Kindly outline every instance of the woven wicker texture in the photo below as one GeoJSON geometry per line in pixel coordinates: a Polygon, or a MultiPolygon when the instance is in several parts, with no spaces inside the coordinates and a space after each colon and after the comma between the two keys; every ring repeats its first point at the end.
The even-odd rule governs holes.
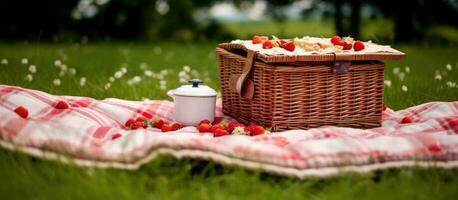
{"type": "MultiPolygon", "coordinates": [[[[234,90],[230,80],[231,75],[241,75],[246,58],[246,51],[241,46],[223,44],[216,48],[219,59],[219,66],[223,105],[223,112],[244,123],[253,122],[266,127],[272,127],[274,131],[278,131],[294,129],[306,129],[326,125],[332,125],[352,127],[370,128],[380,126],[381,120],[381,113],[383,106],[383,98],[384,64],[379,61],[374,61],[370,55],[366,56],[367,60],[362,59],[361,55],[356,59],[355,55],[344,57],[314,56],[307,58],[308,62],[298,62],[297,58],[288,59],[284,56],[276,56],[269,61],[275,60],[274,64],[265,62],[259,53],[247,78],[254,81],[254,95],[252,99],[244,98],[234,90]],[[349,61],[353,59],[348,72],[341,74],[334,74],[332,66],[337,59],[349,61]]],[[[375,57],[379,59],[401,59],[400,55],[383,55],[386,57],[375,57]]]]}

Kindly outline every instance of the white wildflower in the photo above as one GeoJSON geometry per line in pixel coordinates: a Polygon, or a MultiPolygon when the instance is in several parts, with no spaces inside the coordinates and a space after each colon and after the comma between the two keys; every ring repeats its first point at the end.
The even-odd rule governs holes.
{"type": "Polygon", "coordinates": [[[442,80],[442,76],[440,74],[436,74],[434,78],[434,79],[438,80],[442,80]]]}
{"type": "Polygon", "coordinates": [[[164,69],[160,71],[160,74],[164,76],[168,75],[169,71],[168,73],[168,70],[164,69]]]}
{"type": "Polygon", "coordinates": [[[145,97],[142,97],[142,101],[150,101],[150,99],[145,97]]]}
{"type": "Polygon", "coordinates": [[[446,67],[447,70],[451,71],[452,69],[452,65],[451,64],[447,64],[446,67]]]}
{"type": "Polygon", "coordinates": [[[62,64],[63,63],[59,60],[55,60],[54,64],[56,67],[60,67],[62,64]]]}
{"type": "Polygon", "coordinates": [[[6,59],[2,59],[1,62],[1,64],[6,65],[8,64],[8,60],[6,59]]]}
{"type": "Polygon", "coordinates": [[[77,72],[75,68],[69,68],[68,70],[71,75],[75,75],[77,72]]]}
{"type": "Polygon", "coordinates": [[[116,73],[115,71],[114,77],[117,79],[121,78],[123,76],[123,72],[121,71],[117,71],[116,73]]]}
{"type": "Polygon", "coordinates": [[[403,81],[405,77],[405,73],[404,72],[400,72],[397,74],[400,80],[403,81]]]}
{"type": "Polygon", "coordinates": [[[36,66],[34,65],[30,65],[28,70],[32,73],[35,73],[36,71],[36,66]]]}
{"type": "Polygon", "coordinates": [[[455,82],[447,81],[446,84],[448,87],[453,88],[457,86],[455,82]]]}
{"type": "Polygon", "coordinates": [[[121,70],[121,71],[123,74],[127,73],[127,68],[126,67],[122,67],[121,70]]]}
{"type": "Polygon", "coordinates": [[[166,86],[162,85],[160,85],[160,90],[166,90],[166,86]]]}
{"type": "Polygon", "coordinates": [[[133,82],[134,83],[138,83],[142,81],[140,80],[142,80],[140,76],[134,76],[132,80],[133,82]]]}
{"type": "Polygon", "coordinates": [[[180,71],[178,75],[180,78],[184,77],[188,74],[184,71],[180,71]]]}
{"type": "Polygon", "coordinates": [[[195,70],[191,70],[191,75],[194,77],[199,77],[199,72],[195,70]]]}
{"type": "Polygon", "coordinates": [[[104,85],[104,89],[107,90],[111,87],[111,83],[107,83],[104,85]]]}
{"type": "Polygon", "coordinates": [[[31,82],[33,81],[33,75],[31,74],[27,74],[28,75],[24,78],[28,81],[31,82]]]}
{"type": "Polygon", "coordinates": [[[408,90],[407,86],[403,85],[402,84],[401,90],[405,92],[409,91],[408,90]]]}
{"type": "Polygon", "coordinates": [[[184,65],[183,67],[183,71],[188,72],[192,71],[191,70],[191,69],[188,65],[184,65]]]}
{"type": "Polygon", "coordinates": [[[156,79],[163,80],[164,79],[164,75],[160,74],[159,73],[156,77],[158,78],[156,79]]]}
{"type": "Polygon", "coordinates": [[[21,61],[21,63],[25,65],[28,64],[28,59],[26,58],[22,58],[21,61]]]}
{"type": "Polygon", "coordinates": [[[149,66],[145,63],[140,63],[139,69],[140,68],[142,70],[146,70],[148,67],[149,66]]]}
{"type": "Polygon", "coordinates": [[[61,84],[61,80],[59,79],[55,79],[54,78],[53,83],[55,86],[60,86],[61,84]]]}
{"type": "Polygon", "coordinates": [[[133,81],[132,80],[128,80],[127,83],[129,85],[133,85],[133,81]]]}
{"type": "Polygon", "coordinates": [[[115,80],[115,78],[113,77],[109,77],[109,81],[112,82],[116,81],[115,80]]]}
{"type": "Polygon", "coordinates": [[[410,67],[408,66],[405,67],[405,72],[408,73],[410,73],[410,67]]]}
{"type": "Polygon", "coordinates": [[[400,72],[400,68],[398,67],[397,67],[393,69],[393,74],[398,74],[400,72]]]}
{"type": "Polygon", "coordinates": [[[80,82],[80,86],[85,86],[86,82],[86,78],[85,77],[81,77],[80,82]]]}
{"type": "Polygon", "coordinates": [[[179,82],[183,84],[186,83],[187,83],[187,79],[181,78],[180,77],[179,82]]]}
{"type": "Polygon", "coordinates": [[[161,80],[160,83],[160,85],[166,85],[167,83],[167,81],[165,80],[161,80]]]}
{"type": "Polygon", "coordinates": [[[60,77],[63,77],[65,75],[65,71],[60,71],[59,74],[60,77]]]}
{"type": "Polygon", "coordinates": [[[391,80],[384,80],[384,83],[387,87],[391,87],[392,83],[391,80]]]}
{"type": "Polygon", "coordinates": [[[148,77],[152,77],[153,73],[151,70],[145,70],[144,73],[144,75],[148,77]]]}
{"type": "Polygon", "coordinates": [[[67,65],[63,64],[60,66],[60,67],[62,71],[66,71],[67,69],[67,65]]]}

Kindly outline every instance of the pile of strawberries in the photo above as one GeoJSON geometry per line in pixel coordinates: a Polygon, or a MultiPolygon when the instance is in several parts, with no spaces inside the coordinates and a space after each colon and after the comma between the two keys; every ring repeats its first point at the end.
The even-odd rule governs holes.
{"type": "Polygon", "coordinates": [[[271,49],[275,46],[278,46],[288,51],[294,51],[296,46],[293,41],[277,40],[269,40],[267,36],[259,36],[255,35],[254,37],[253,35],[252,42],[254,44],[262,44],[263,49],[271,49]]]}
{"type": "Polygon", "coordinates": [[[232,122],[228,124],[225,123],[221,123],[212,125],[209,120],[202,120],[199,124],[198,128],[199,132],[204,133],[213,133],[214,137],[218,137],[232,134],[235,135],[243,135],[252,136],[261,135],[266,133],[266,130],[261,126],[252,123],[247,126],[241,123],[237,122],[232,122]]]}
{"type": "Polygon", "coordinates": [[[353,47],[354,51],[360,51],[364,49],[365,47],[364,43],[358,40],[354,41],[354,39],[350,37],[346,37],[342,38],[339,36],[333,36],[330,41],[335,46],[340,46],[344,49],[342,50],[351,50],[353,47]]]}
{"type": "MultiPolygon", "coordinates": [[[[200,133],[213,133],[213,137],[218,137],[232,134],[253,136],[260,135],[266,133],[266,130],[261,126],[252,123],[247,126],[238,122],[224,123],[211,124],[210,120],[202,120],[197,127],[200,133]]],[[[125,124],[126,129],[133,130],[142,128],[146,128],[150,125],[151,127],[161,129],[162,132],[166,132],[175,131],[184,127],[179,123],[174,123],[170,124],[163,120],[158,118],[148,119],[142,116],[140,117],[128,119],[125,124]]]]}
{"type": "Polygon", "coordinates": [[[127,129],[134,130],[141,128],[145,129],[150,125],[155,128],[161,129],[162,132],[166,132],[175,131],[182,128],[183,126],[179,123],[174,123],[170,124],[161,119],[154,118],[150,120],[142,116],[138,117],[129,119],[125,122],[125,126],[127,129]]]}

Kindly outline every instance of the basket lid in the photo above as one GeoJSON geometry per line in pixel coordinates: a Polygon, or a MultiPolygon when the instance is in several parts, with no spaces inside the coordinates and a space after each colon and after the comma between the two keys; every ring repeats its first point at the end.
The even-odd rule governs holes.
{"type": "MultiPolygon", "coordinates": [[[[381,45],[369,42],[364,42],[366,48],[361,51],[346,50],[344,51],[335,51],[335,48],[326,48],[319,51],[306,51],[302,48],[297,48],[292,52],[283,49],[279,47],[275,47],[271,49],[263,49],[261,44],[252,44],[250,40],[235,40],[230,43],[224,43],[217,45],[221,48],[228,50],[234,50],[255,51],[257,58],[267,63],[277,63],[300,62],[329,61],[351,61],[374,60],[402,60],[406,55],[402,52],[385,45],[381,45]]],[[[311,41],[319,43],[330,43],[328,38],[311,38],[311,41]]]]}

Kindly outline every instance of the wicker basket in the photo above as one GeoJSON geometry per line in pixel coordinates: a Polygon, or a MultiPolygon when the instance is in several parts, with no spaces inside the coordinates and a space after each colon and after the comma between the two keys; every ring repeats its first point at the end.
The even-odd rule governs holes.
{"type": "Polygon", "coordinates": [[[404,54],[379,53],[370,55],[364,54],[333,54],[302,56],[269,56],[247,50],[243,45],[238,44],[222,43],[216,49],[219,59],[219,67],[223,106],[223,112],[244,123],[253,122],[266,127],[271,127],[275,131],[294,129],[306,129],[326,125],[368,128],[380,126],[383,101],[384,63],[376,60],[402,59],[404,54]],[[247,97],[242,97],[243,83],[249,79],[254,85],[254,95],[247,97]],[[237,81],[242,83],[237,88],[237,81]]]}

